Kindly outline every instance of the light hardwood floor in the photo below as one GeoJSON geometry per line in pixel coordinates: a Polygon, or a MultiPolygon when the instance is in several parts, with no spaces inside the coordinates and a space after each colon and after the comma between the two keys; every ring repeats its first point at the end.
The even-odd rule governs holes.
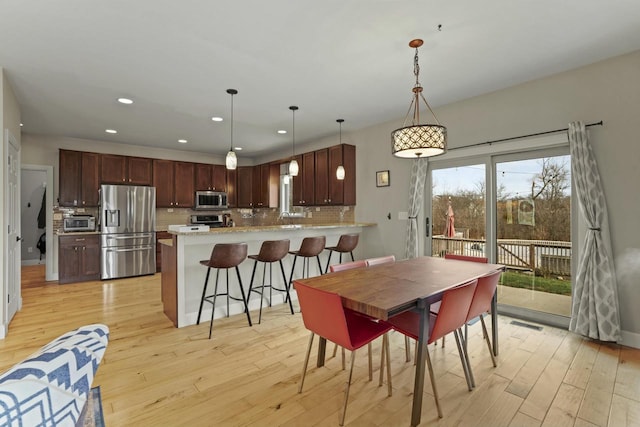
{"type": "MultiPolygon", "coordinates": [[[[23,268],[23,306],[10,325],[8,337],[0,343],[0,370],[5,370],[57,336],[80,325],[98,322],[108,324],[111,332],[109,345],[93,385],[101,385],[105,418],[107,426],[337,426],[347,373],[342,371],[340,360],[330,359],[323,368],[310,367],[302,394],[296,393],[308,337],[299,314],[292,316],[283,305],[265,310],[262,323],[249,328],[243,315],[214,321],[213,339],[207,340],[208,324],[176,329],[162,312],[159,275],[111,281],[61,285],[44,283],[34,268],[33,272],[23,268]]],[[[445,348],[430,346],[445,418],[437,419],[428,379],[425,385],[422,425],[463,426],[640,426],[640,350],[593,342],[564,331],[548,327],[538,331],[510,324],[512,318],[500,317],[500,352],[497,369],[492,367],[477,324],[471,327],[470,354],[478,387],[472,392],[467,391],[453,339],[448,339],[445,348]]],[[[387,397],[385,388],[367,380],[366,350],[358,354],[345,425],[356,426],[409,426],[414,366],[404,361],[403,338],[398,334],[391,334],[392,353],[393,397],[387,397]]],[[[380,343],[376,343],[374,363],[379,361],[380,343]]]]}

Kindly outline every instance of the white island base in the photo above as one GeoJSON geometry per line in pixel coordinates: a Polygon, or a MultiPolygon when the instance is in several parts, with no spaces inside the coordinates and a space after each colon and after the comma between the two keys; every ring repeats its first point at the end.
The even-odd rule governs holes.
{"type": "MultiPolygon", "coordinates": [[[[207,268],[200,264],[201,260],[209,259],[214,245],[218,243],[248,243],[248,255],[257,254],[264,240],[290,239],[290,250],[298,250],[304,237],[326,236],[326,247],[335,246],[342,234],[362,233],[365,228],[376,224],[354,223],[345,224],[218,228],[205,232],[168,232],[173,235],[171,240],[162,241],[162,298],[165,312],[178,328],[196,324],[207,268]]],[[[226,295],[216,299],[215,318],[244,313],[243,301],[230,300],[228,313],[227,308],[226,295]]],[[[245,293],[248,297],[250,282],[254,261],[248,258],[239,267],[245,293]]],[[[264,263],[259,262],[255,272],[254,287],[261,285],[265,271],[265,284],[269,284],[269,266],[264,270],[264,263]]],[[[284,289],[285,284],[278,263],[273,263],[272,283],[274,287],[284,289]]],[[[234,269],[229,269],[229,283],[231,296],[242,298],[234,269]]],[[[249,311],[259,310],[260,305],[260,295],[254,292],[249,299],[249,311]]],[[[286,293],[273,290],[271,305],[283,305],[286,293]]],[[[287,281],[291,272],[294,256],[289,254],[283,260],[287,281]]],[[[210,321],[212,304],[204,304],[201,323],[210,321]]],[[[309,259],[309,276],[319,275],[317,259],[309,259]]],[[[297,258],[293,279],[302,277],[303,258],[297,258]]],[[[219,279],[218,292],[224,292],[226,285],[226,271],[221,270],[219,279]]],[[[212,269],[206,295],[212,295],[215,283],[215,269],[212,269]]],[[[324,251],[319,255],[323,273],[326,266],[329,251],[324,251]]],[[[268,306],[269,289],[265,287],[263,306],[268,306]]],[[[339,254],[333,253],[330,264],[338,264],[339,254]]],[[[298,299],[292,286],[290,291],[293,302],[298,299]]],[[[343,262],[351,261],[349,254],[343,254],[343,262]]],[[[282,310],[289,311],[288,304],[282,306],[282,310]]]]}

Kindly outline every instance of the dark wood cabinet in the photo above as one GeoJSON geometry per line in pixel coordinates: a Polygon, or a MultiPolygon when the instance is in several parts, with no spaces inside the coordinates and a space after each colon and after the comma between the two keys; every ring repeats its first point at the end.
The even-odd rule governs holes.
{"type": "Polygon", "coordinates": [[[344,180],[338,180],[336,176],[336,169],[343,164],[342,146],[339,145],[328,148],[328,169],[327,174],[328,180],[328,184],[329,204],[336,205],[342,205],[344,200],[344,180]]]}
{"type": "Polygon", "coordinates": [[[227,187],[226,182],[227,180],[226,167],[223,165],[203,164],[197,163],[199,164],[195,164],[195,190],[227,191],[227,187]]]}
{"type": "Polygon", "coordinates": [[[356,147],[352,145],[342,144],[343,152],[343,165],[345,169],[345,177],[343,183],[343,205],[348,206],[356,206],[356,147]]]}
{"type": "Polygon", "coordinates": [[[237,207],[242,208],[248,208],[253,207],[253,167],[247,166],[241,166],[236,169],[237,173],[237,185],[236,189],[237,207]]]}
{"type": "Polygon", "coordinates": [[[195,164],[187,162],[176,162],[168,160],[163,160],[155,159],[153,162],[153,184],[156,188],[156,207],[193,207],[194,199],[194,178],[195,164]]]}
{"type": "Polygon", "coordinates": [[[323,149],[315,151],[315,196],[314,194],[315,205],[326,205],[331,203],[329,196],[328,168],[329,166],[328,149],[323,149]]]}
{"type": "Polygon", "coordinates": [[[160,232],[156,232],[156,272],[162,272],[162,246],[159,242],[159,240],[166,239],[172,239],[172,234],[162,231],[158,231],[160,232]]]}
{"type": "MultiPolygon", "coordinates": [[[[253,169],[252,198],[253,206],[258,208],[267,207],[273,207],[273,201],[271,200],[272,188],[272,183],[271,164],[256,165],[253,169]]],[[[275,207],[277,207],[277,197],[276,199],[275,207]]],[[[278,180],[279,178],[279,168],[278,170],[278,180]]]]}
{"type": "Polygon", "coordinates": [[[82,152],[66,150],[59,150],[59,196],[58,201],[60,206],[69,207],[92,207],[98,205],[99,173],[99,155],[95,153],[82,152]]]}
{"type": "Polygon", "coordinates": [[[100,179],[103,184],[118,184],[141,185],[150,185],[153,183],[152,178],[152,159],[108,154],[102,154],[101,158],[100,179]]]}
{"type": "Polygon", "coordinates": [[[226,182],[227,202],[229,208],[234,208],[238,206],[237,197],[237,170],[226,170],[226,182]]]}
{"type": "Polygon", "coordinates": [[[76,235],[59,236],[59,278],[58,282],[61,284],[100,279],[100,244],[98,235],[76,235]]]}

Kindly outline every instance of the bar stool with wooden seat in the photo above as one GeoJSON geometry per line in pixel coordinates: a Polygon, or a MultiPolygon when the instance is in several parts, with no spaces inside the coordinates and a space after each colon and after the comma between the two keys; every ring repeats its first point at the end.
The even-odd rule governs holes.
{"type": "Polygon", "coordinates": [[[339,261],[340,265],[342,262],[342,253],[350,253],[351,257],[351,261],[355,261],[353,254],[353,251],[358,244],[359,236],[358,234],[345,234],[340,236],[339,240],[336,246],[328,247],[324,249],[329,250],[329,254],[325,271],[326,274],[329,269],[330,260],[333,252],[337,252],[340,254],[339,261]]]}
{"type": "Polygon", "coordinates": [[[229,298],[243,302],[249,326],[253,326],[251,320],[241,278],[238,267],[247,257],[247,243],[219,243],[214,246],[209,260],[200,261],[200,264],[207,267],[207,272],[202,294],[197,320],[199,325],[203,307],[205,301],[212,304],[212,310],[209,334],[209,339],[211,338],[212,328],[214,318],[216,298],[218,296],[226,296],[227,312],[227,318],[229,315],[229,298]],[[231,296],[229,290],[229,268],[235,268],[242,298],[236,298],[231,296]],[[216,281],[213,294],[207,296],[206,293],[211,268],[216,268],[216,281]],[[222,293],[218,293],[218,281],[220,269],[224,269],[227,271],[226,278],[226,292],[222,293]]]}
{"type": "Polygon", "coordinates": [[[259,253],[256,255],[249,255],[248,258],[253,259],[254,263],[249,290],[247,297],[247,305],[252,292],[260,294],[260,300],[259,323],[261,323],[261,317],[263,301],[263,295],[265,287],[269,288],[269,307],[271,307],[272,295],[272,290],[283,291],[287,293],[287,300],[290,306],[291,314],[294,314],[292,303],[289,297],[289,290],[287,284],[286,276],[283,265],[282,260],[289,252],[290,242],[288,239],[276,240],[264,241],[261,246],[259,253]],[[277,261],[279,263],[283,279],[284,289],[274,288],[272,281],[272,264],[277,261]],[[253,289],[253,282],[258,262],[264,262],[262,285],[253,289]],[[270,279],[268,285],[265,285],[266,268],[269,263],[269,273],[270,279]]]}
{"type": "Polygon", "coordinates": [[[299,250],[295,251],[289,251],[289,254],[294,255],[294,260],[292,265],[290,277],[287,285],[288,289],[291,286],[297,258],[302,256],[303,260],[303,277],[305,277],[305,265],[306,267],[306,277],[309,277],[309,259],[315,257],[317,260],[319,273],[323,275],[323,272],[320,260],[319,255],[325,248],[326,240],[326,236],[318,236],[314,237],[307,237],[303,239],[299,250]]]}

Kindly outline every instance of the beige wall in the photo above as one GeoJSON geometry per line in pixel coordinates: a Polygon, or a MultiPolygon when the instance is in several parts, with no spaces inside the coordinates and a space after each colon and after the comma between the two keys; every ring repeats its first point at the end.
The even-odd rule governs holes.
{"type": "MultiPolygon", "coordinates": [[[[450,149],[484,141],[565,127],[570,121],[579,120],[587,122],[604,120],[604,126],[591,128],[591,140],[600,170],[609,208],[613,249],[618,269],[622,327],[640,340],[640,311],[635,309],[635,302],[640,300],[640,266],[626,261],[634,258],[637,263],[640,258],[640,232],[636,222],[640,216],[640,203],[635,193],[640,182],[640,147],[634,124],[640,115],[640,51],[503,90],[437,108],[438,119],[448,127],[450,149]]],[[[410,162],[392,157],[390,151],[390,132],[402,124],[402,116],[394,120],[355,132],[348,132],[348,117],[343,130],[343,142],[357,146],[357,199],[356,220],[379,223],[360,245],[364,257],[392,253],[399,257],[404,257],[406,220],[398,220],[398,212],[407,210],[410,162]],[[389,169],[391,186],[380,188],[375,187],[375,171],[389,169]]],[[[30,136],[23,138],[23,163],[57,165],[57,148],[64,148],[88,151],[104,151],[113,146],[99,142],[30,136]]],[[[122,146],[113,149],[122,154],[161,157],[161,149],[152,154],[148,148],[122,146]]],[[[335,145],[338,138],[330,137],[298,147],[299,152],[335,145]]],[[[168,158],[182,158],[189,161],[198,161],[201,157],[182,153],[171,151],[168,158]]],[[[288,156],[290,152],[281,152],[255,160],[259,163],[288,156]]],[[[215,162],[223,163],[223,159],[214,159],[215,162]]]]}

